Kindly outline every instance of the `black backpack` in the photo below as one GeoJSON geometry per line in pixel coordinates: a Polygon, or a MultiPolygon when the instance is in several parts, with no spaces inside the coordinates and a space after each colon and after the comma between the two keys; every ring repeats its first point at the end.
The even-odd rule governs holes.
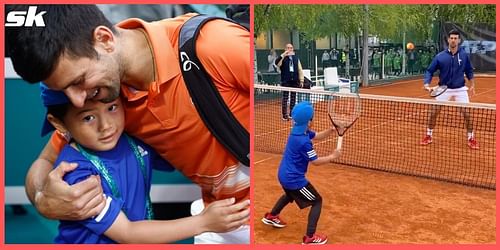
{"type": "Polygon", "coordinates": [[[191,18],[184,23],[180,31],[179,40],[179,60],[182,73],[186,86],[199,115],[203,121],[205,125],[216,139],[234,156],[244,165],[249,166],[250,162],[249,157],[250,157],[249,150],[250,144],[249,137],[249,133],[238,121],[229,109],[196,55],[195,44],[198,35],[201,28],[206,22],[217,19],[220,19],[239,24],[232,20],[223,18],[203,15],[198,15],[191,18]]]}

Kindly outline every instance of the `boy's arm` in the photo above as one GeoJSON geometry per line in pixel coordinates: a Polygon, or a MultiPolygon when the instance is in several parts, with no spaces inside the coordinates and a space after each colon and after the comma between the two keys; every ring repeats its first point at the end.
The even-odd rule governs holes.
{"type": "Polygon", "coordinates": [[[320,165],[333,162],[333,161],[339,157],[340,157],[341,152],[340,151],[335,149],[333,153],[327,156],[319,157],[315,160],[310,162],[314,165],[320,165]]]}
{"type": "Polygon", "coordinates": [[[316,133],[315,137],[312,139],[315,141],[323,140],[324,139],[331,135],[335,130],[334,128],[329,128],[331,129],[327,129],[323,131],[316,133]]]}
{"type": "Polygon", "coordinates": [[[49,219],[72,220],[82,220],[97,215],[105,205],[105,201],[102,195],[102,190],[99,177],[92,176],[86,180],[72,186],[63,181],[63,177],[66,173],[75,169],[76,165],[63,162],[56,168],[52,170],[52,166],[57,156],[57,152],[49,141],[37,159],[31,166],[27,174],[25,182],[25,188],[27,196],[41,214],[49,219]]]}
{"type": "Polygon", "coordinates": [[[225,232],[233,230],[245,224],[248,220],[250,212],[248,206],[250,201],[245,201],[235,204],[233,198],[229,199],[216,201],[207,206],[200,215],[173,220],[161,221],[149,221],[147,220],[130,222],[123,212],[120,213],[111,226],[104,234],[108,237],[120,243],[164,243],[173,242],[188,238],[206,232],[225,232]]]}

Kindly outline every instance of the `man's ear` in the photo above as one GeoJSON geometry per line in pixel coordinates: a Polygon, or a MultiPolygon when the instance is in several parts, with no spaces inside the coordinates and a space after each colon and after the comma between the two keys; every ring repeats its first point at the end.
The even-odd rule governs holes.
{"type": "Polygon", "coordinates": [[[113,33],[108,27],[104,26],[99,26],[94,29],[93,35],[94,41],[94,47],[103,49],[104,50],[109,53],[114,51],[115,49],[115,37],[113,33]]]}
{"type": "Polygon", "coordinates": [[[57,130],[63,134],[67,133],[68,131],[61,120],[60,120],[51,114],[50,113],[47,115],[47,119],[56,129],[57,130]]]}

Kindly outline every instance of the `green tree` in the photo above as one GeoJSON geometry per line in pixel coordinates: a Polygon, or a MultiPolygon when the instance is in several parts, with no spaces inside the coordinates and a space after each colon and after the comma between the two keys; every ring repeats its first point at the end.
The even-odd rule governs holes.
{"type": "MultiPolygon", "coordinates": [[[[428,39],[431,35],[431,27],[436,21],[445,22],[454,22],[459,24],[484,23],[495,25],[496,19],[496,5],[481,5],[477,4],[469,5],[369,5],[369,25],[370,35],[375,35],[381,39],[386,39],[400,42],[404,33],[411,34],[412,39],[416,41],[428,39]]],[[[345,36],[358,35],[362,29],[364,12],[363,5],[354,5],[255,5],[255,32],[258,34],[271,29],[277,30],[282,29],[299,31],[306,38],[312,40],[328,36],[334,33],[339,33],[345,36]]]]}

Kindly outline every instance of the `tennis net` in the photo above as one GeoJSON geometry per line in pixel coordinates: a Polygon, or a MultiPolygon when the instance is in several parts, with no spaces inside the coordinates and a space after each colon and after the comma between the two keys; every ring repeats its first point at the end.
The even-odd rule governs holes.
{"type": "MultiPolygon", "coordinates": [[[[342,156],[335,162],[346,165],[427,178],[495,190],[496,178],[495,154],[496,150],[496,106],[492,104],[463,104],[452,102],[437,102],[433,100],[360,94],[362,106],[361,118],[344,134],[342,156]],[[432,108],[440,110],[433,133],[433,142],[428,145],[420,145],[421,140],[425,136],[432,108]],[[474,134],[480,145],[479,149],[474,150],[467,146],[467,132],[463,112],[469,115],[474,134]]],[[[332,127],[327,114],[327,103],[339,93],[321,90],[311,90],[254,84],[254,120],[255,124],[254,143],[254,151],[280,154],[283,152],[293,121],[282,121],[281,99],[284,92],[295,92],[297,102],[304,100],[311,101],[315,110],[313,129],[318,132],[332,127]]],[[[319,156],[330,154],[335,148],[337,135],[333,134],[330,138],[314,144],[315,149],[319,156]]]]}

